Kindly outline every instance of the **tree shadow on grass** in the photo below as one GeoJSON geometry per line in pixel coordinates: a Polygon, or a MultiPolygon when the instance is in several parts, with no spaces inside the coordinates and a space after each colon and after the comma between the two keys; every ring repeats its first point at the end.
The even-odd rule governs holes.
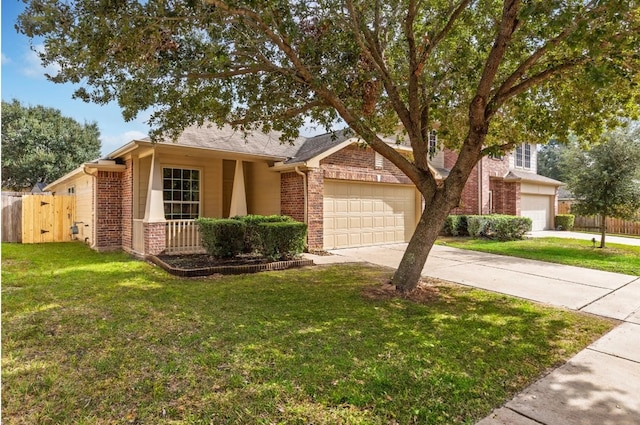
{"type": "Polygon", "coordinates": [[[3,413],[14,420],[71,423],[98,417],[108,421],[135,421],[153,423],[174,420],[231,423],[283,422],[348,423],[468,423],[485,415],[562,359],[562,333],[573,326],[571,318],[520,300],[453,286],[438,287],[438,296],[424,305],[400,299],[376,300],[362,298],[362,287],[388,279],[388,270],[374,267],[347,265],[211,279],[180,280],[143,263],[114,261],[111,265],[91,270],[85,265],[62,263],[58,269],[40,271],[43,280],[10,300],[3,335],[3,354],[12,358],[3,381],[3,413]],[[58,306],[17,318],[17,307],[46,302],[58,306]]]}

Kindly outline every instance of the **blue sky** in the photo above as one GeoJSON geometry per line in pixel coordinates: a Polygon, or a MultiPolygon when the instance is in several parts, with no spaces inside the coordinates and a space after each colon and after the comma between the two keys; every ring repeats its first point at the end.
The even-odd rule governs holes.
{"type": "MultiPolygon", "coordinates": [[[[24,8],[24,4],[18,0],[2,0],[1,50],[2,54],[1,75],[1,94],[4,101],[18,100],[24,105],[42,105],[59,109],[63,115],[71,117],[81,123],[88,122],[96,122],[100,129],[102,145],[102,153],[106,154],[132,139],[146,136],[150,127],[144,123],[144,117],[139,117],[130,123],[123,119],[119,106],[115,103],[103,106],[72,99],[72,94],[76,88],[70,84],[55,84],[47,80],[44,74],[55,70],[45,70],[40,64],[38,57],[31,49],[31,41],[26,37],[17,33],[14,26],[18,15],[24,8]]],[[[42,46],[33,41],[33,46],[37,48],[42,46]]]]}

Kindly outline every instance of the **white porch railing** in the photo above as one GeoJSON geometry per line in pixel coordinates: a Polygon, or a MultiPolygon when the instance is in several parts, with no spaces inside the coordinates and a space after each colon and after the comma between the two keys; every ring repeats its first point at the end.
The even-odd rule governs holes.
{"type": "Polygon", "coordinates": [[[198,227],[194,219],[188,220],[167,220],[166,225],[166,246],[165,253],[170,254],[205,253],[205,251],[202,246],[198,227]]]}

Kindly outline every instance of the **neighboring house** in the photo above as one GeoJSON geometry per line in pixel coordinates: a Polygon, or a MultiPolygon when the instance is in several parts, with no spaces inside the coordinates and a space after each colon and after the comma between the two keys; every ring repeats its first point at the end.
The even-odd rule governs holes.
{"type": "MultiPolygon", "coordinates": [[[[280,144],[278,134],[266,134],[256,131],[246,136],[227,127],[188,127],[175,143],[168,141],[153,143],[148,139],[132,141],[103,158],[83,165],[47,186],[46,191],[76,195],[76,218],[79,228],[78,238],[84,240],[97,250],[123,249],[136,255],[201,251],[194,219],[198,217],[226,217],[248,214],[285,214],[308,224],[308,245],[310,249],[328,249],[408,241],[419,219],[422,205],[421,196],[409,179],[390,162],[344,131],[307,138],[299,138],[292,144],[280,144]]],[[[498,159],[484,159],[468,183],[458,213],[487,213],[530,214],[539,227],[550,227],[555,214],[557,182],[535,174],[535,145],[530,145],[520,156],[498,159]]],[[[442,177],[455,160],[455,153],[446,150],[438,152],[433,161],[435,174],[442,177]]],[[[411,155],[411,149],[388,138],[388,143],[403,154],[411,155]]],[[[432,141],[437,149],[435,133],[432,141]]]]}
{"type": "Polygon", "coordinates": [[[42,182],[37,182],[32,188],[30,192],[33,194],[41,194],[45,193],[44,188],[47,186],[46,183],[42,182]]]}

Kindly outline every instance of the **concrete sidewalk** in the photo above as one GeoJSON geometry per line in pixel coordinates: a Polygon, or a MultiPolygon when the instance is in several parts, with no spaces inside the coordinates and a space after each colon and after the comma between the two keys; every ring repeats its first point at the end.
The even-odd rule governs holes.
{"type": "MultiPolygon", "coordinates": [[[[481,421],[477,425],[573,425],[640,425],[640,277],[626,275],[464,250],[435,245],[423,270],[424,275],[557,306],[586,312],[623,321],[621,325],[573,357],[566,364],[539,380],[481,421]]],[[[334,250],[332,256],[314,257],[316,264],[359,261],[397,268],[407,244],[394,244],[381,246],[334,250]]]]}

